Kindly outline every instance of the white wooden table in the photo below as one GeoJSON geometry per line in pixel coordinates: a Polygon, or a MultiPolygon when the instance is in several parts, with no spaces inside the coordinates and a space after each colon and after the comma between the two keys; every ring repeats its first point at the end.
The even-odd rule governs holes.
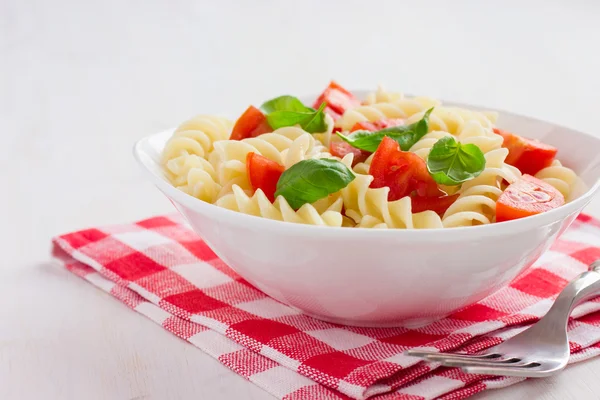
{"type": "MultiPolygon", "coordinates": [[[[129,154],[132,143],[143,135],[167,128],[194,114],[228,111],[236,115],[248,105],[282,93],[305,94],[321,90],[332,76],[348,87],[372,87],[381,82],[400,90],[504,108],[599,134],[600,3],[591,1],[484,2],[478,1],[377,2],[355,1],[255,1],[251,2],[137,1],[105,0],[101,2],[4,0],[0,2],[0,165],[2,172],[0,243],[0,399],[224,399],[229,398],[270,399],[268,394],[240,378],[213,359],[75,277],[47,262],[52,235],[92,225],[123,222],[173,210],[170,205],[144,178],[129,154]]],[[[598,398],[600,391],[600,359],[572,367],[556,378],[532,381],[479,397],[492,399],[509,398],[566,399],[598,398]]],[[[587,211],[600,216],[600,201],[596,200],[587,211]]]]}

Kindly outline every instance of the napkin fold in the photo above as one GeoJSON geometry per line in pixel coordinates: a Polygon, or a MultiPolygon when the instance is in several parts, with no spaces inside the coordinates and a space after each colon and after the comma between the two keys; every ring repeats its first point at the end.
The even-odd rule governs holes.
{"type": "MultiPolygon", "coordinates": [[[[528,271],[506,287],[477,303],[420,328],[374,328],[343,326],[321,321],[305,315],[271,298],[252,286],[221,261],[178,215],[155,217],[134,223],[87,229],[54,237],[53,257],[71,271],[159,324],[165,329],[206,352],[234,371],[280,399],[408,399],[462,399],[482,391],[511,385],[524,379],[466,374],[455,368],[444,368],[404,355],[405,350],[418,347],[448,351],[459,350],[474,353],[497,344],[517,334],[546,313],[556,296],[567,282],[586,269],[591,262],[600,257],[600,221],[581,214],[570,228],[528,271]]],[[[568,326],[572,363],[600,355],[600,297],[578,306],[568,326]]]]}

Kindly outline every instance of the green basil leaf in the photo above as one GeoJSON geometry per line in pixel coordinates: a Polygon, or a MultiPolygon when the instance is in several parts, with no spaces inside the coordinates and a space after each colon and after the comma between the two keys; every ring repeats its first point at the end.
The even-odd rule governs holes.
{"type": "Polygon", "coordinates": [[[261,111],[266,114],[269,114],[276,111],[289,111],[304,112],[315,111],[311,108],[307,107],[297,98],[293,96],[287,95],[283,95],[267,101],[260,106],[261,111]]]}
{"type": "Polygon", "coordinates": [[[322,103],[318,110],[305,106],[298,98],[288,95],[284,95],[268,101],[262,104],[260,108],[266,115],[267,120],[270,126],[274,129],[289,126],[299,125],[309,133],[322,132],[326,131],[327,127],[324,110],[326,103],[322,103]]]}
{"type": "Polygon", "coordinates": [[[304,130],[310,133],[326,132],[327,128],[327,124],[325,118],[325,114],[324,110],[327,104],[324,102],[320,105],[319,109],[314,111],[311,116],[304,120],[300,124],[304,130]]]}
{"type": "Polygon", "coordinates": [[[323,111],[325,107],[325,103],[323,103],[320,108],[316,110],[309,108],[310,111],[305,112],[289,111],[276,111],[272,112],[267,115],[267,120],[270,126],[274,129],[289,126],[299,125],[306,131],[310,133],[323,132],[328,128],[325,119],[325,114],[323,111]]]}
{"type": "Polygon", "coordinates": [[[427,165],[429,171],[431,175],[437,183],[450,186],[454,186],[478,176],[484,170],[486,162],[484,155],[480,148],[473,144],[462,144],[456,141],[451,135],[440,139],[434,144],[428,156],[427,165]]]}
{"type": "Polygon", "coordinates": [[[373,132],[362,130],[353,132],[346,136],[338,132],[338,136],[355,148],[371,152],[375,152],[377,148],[385,136],[387,136],[398,142],[402,151],[407,151],[428,132],[429,127],[428,120],[433,108],[431,108],[424,114],[422,119],[414,123],[409,125],[389,127],[378,131],[373,132]]]}
{"type": "Polygon", "coordinates": [[[286,199],[290,206],[296,210],[306,203],[312,203],[331,194],[336,192],[345,187],[356,178],[354,173],[344,164],[339,161],[331,159],[309,159],[298,162],[282,173],[276,187],[275,197],[282,196],[286,199]]]}

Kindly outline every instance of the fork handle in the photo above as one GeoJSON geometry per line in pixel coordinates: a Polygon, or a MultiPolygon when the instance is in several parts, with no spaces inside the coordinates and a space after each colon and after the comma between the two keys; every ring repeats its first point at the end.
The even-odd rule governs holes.
{"type": "MultiPolygon", "coordinates": [[[[568,317],[577,305],[589,299],[600,295],[600,259],[595,261],[590,265],[589,270],[581,274],[573,280],[563,289],[546,315],[542,320],[546,319],[550,326],[555,325],[553,322],[560,321],[568,322],[568,317]],[[560,315],[565,318],[560,318],[556,315],[560,315]]],[[[564,326],[554,326],[555,329],[565,330],[566,322],[564,326]]]]}

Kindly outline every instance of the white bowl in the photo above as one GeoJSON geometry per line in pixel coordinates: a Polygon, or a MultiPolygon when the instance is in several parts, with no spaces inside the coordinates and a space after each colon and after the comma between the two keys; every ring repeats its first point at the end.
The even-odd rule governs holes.
{"type": "MultiPolygon", "coordinates": [[[[317,318],[343,324],[369,326],[391,326],[423,323],[446,315],[480,300],[508,283],[530,266],[572,222],[589,202],[600,186],[600,140],[592,136],[546,122],[501,111],[498,126],[532,138],[536,138],[558,147],[560,159],[577,172],[590,189],[568,204],[543,214],[508,222],[473,227],[419,230],[384,230],[320,227],[275,221],[238,213],[203,202],[174,188],[164,176],[159,157],[172,130],[145,137],[135,145],[134,155],[156,185],[173,203],[217,255],[249,282],[272,297],[317,318]]],[[[445,103],[465,107],[480,108],[453,103],[445,103]]]]}

